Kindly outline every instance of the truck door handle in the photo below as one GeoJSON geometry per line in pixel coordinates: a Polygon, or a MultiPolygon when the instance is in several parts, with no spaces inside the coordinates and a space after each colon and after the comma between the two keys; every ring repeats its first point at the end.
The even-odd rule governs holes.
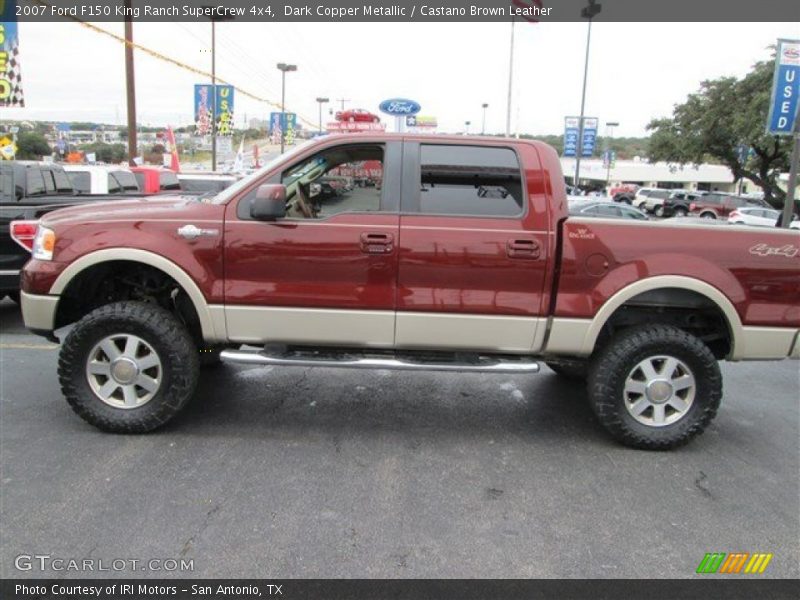
{"type": "Polygon", "coordinates": [[[535,240],[523,239],[512,239],[507,242],[507,255],[511,258],[534,259],[538,259],[540,256],[540,246],[535,240]]]}
{"type": "Polygon", "coordinates": [[[392,252],[394,247],[394,237],[392,234],[380,233],[368,233],[361,233],[360,242],[361,251],[368,254],[387,254],[392,252]]]}

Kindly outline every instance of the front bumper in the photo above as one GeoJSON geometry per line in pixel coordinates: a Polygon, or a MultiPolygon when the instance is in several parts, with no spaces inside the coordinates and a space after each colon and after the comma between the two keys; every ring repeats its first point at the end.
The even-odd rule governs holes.
{"type": "Polygon", "coordinates": [[[31,294],[23,291],[21,293],[21,304],[23,320],[26,327],[34,333],[53,339],[52,333],[55,328],[56,313],[60,296],[31,294]]]}

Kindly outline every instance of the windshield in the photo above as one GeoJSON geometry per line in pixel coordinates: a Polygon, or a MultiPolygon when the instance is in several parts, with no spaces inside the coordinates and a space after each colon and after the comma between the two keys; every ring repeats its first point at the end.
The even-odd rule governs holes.
{"type": "Polygon", "coordinates": [[[214,198],[213,203],[218,204],[224,203],[234,196],[240,191],[248,187],[254,182],[261,178],[267,173],[280,163],[302,153],[313,143],[318,140],[307,140],[294,148],[290,151],[276,157],[267,163],[257,171],[235,183],[221,192],[214,198]]]}

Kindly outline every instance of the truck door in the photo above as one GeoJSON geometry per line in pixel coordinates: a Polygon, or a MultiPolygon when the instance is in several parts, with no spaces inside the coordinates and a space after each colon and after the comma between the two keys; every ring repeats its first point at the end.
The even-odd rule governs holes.
{"type": "Polygon", "coordinates": [[[542,170],[533,149],[524,157],[527,171],[523,172],[518,151],[511,146],[415,142],[407,141],[404,146],[403,191],[401,210],[396,342],[398,348],[429,348],[525,354],[539,347],[537,333],[543,336],[544,326],[538,327],[543,310],[542,301],[550,246],[542,170]]]}
{"type": "Polygon", "coordinates": [[[348,143],[320,149],[315,154],[301,158],[260,184],[282,182],[287,188],[287,217],[273,222],[255,221],[249,216],[249,199],[256,191],[258,184],[227,205],[225,233],[225,311],[228,336],[235,341],[392,348],[394,339],[399,223],[401,141],[384,143],[348,143]]]}

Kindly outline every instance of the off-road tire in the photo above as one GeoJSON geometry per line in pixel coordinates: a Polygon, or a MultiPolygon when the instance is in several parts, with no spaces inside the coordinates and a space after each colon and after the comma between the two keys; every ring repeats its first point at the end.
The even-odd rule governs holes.
{"type": "Polygon", "coordinates": [[[599,351],[590,364],[587,382],[589,400],[595,414],[600,422],[616,440],[630,447],[651,450],[668,450],[681,446],[703,432],[716,415],[722,396],[722,378],[718,363],[710,349],[698,338],[672,325],[655,324],[632,327],[617,334],[599,351]],[[629,373],[641,361],[648,356],[671,355],[686,364],[695,378],[696,390],[693,403],[681,419],[669,425],[658,427],[645,425],[634,419],[625,406],[624,385],[629,373]]]}
{"type": "Polygon", "coordinates": [[[698,216],[703,219],[708,219],[713,220],[717,219],[717,215],[713,212],[709,211],[705,211],[707,212],[703,212],[698,216]]]}
{"type": "Polygon", "coordinates": [[[103,306],[89,313],[76,323],[63,343],[59,357],[58,374],[63,394],[74,411],[83,419],[103,431],[117,433],[143,433],[151,431],[167,423],[183,408],[193,395],[199,375],[199,354],[186,327],[171,313],[157,305],[140,302],[118,302],[103,306]],[[99,399],[91,389],[86,373],[86,366],[90,351],[101,339],[116,333],[126,333],[140,337],[153,347],[161,361],[163,375],[160,387],[152,398],[140,407],[129,409],[114,408],[99,399]]]}
{"type": "Polygon", "coordinates": [[[587,363],[583,362],[555,363],[553,362],[546,362],[546,365],[554,372],[563,378],[575,381],[582,381],[587,379],[588,367],[587,363]]]}
{"type": "Polygon", "coordinates": [[[653,211],[653,214],[657,217],[661,218],[665,216],[665,210],[663,206],[656,206],[653,211]]]}
{"type": "Polygon", "coordinates": [[[674,211],[674,216],[677,217],[686,217],[688,214],[688,210],[684,208],[676,208],[674,211]]]}

